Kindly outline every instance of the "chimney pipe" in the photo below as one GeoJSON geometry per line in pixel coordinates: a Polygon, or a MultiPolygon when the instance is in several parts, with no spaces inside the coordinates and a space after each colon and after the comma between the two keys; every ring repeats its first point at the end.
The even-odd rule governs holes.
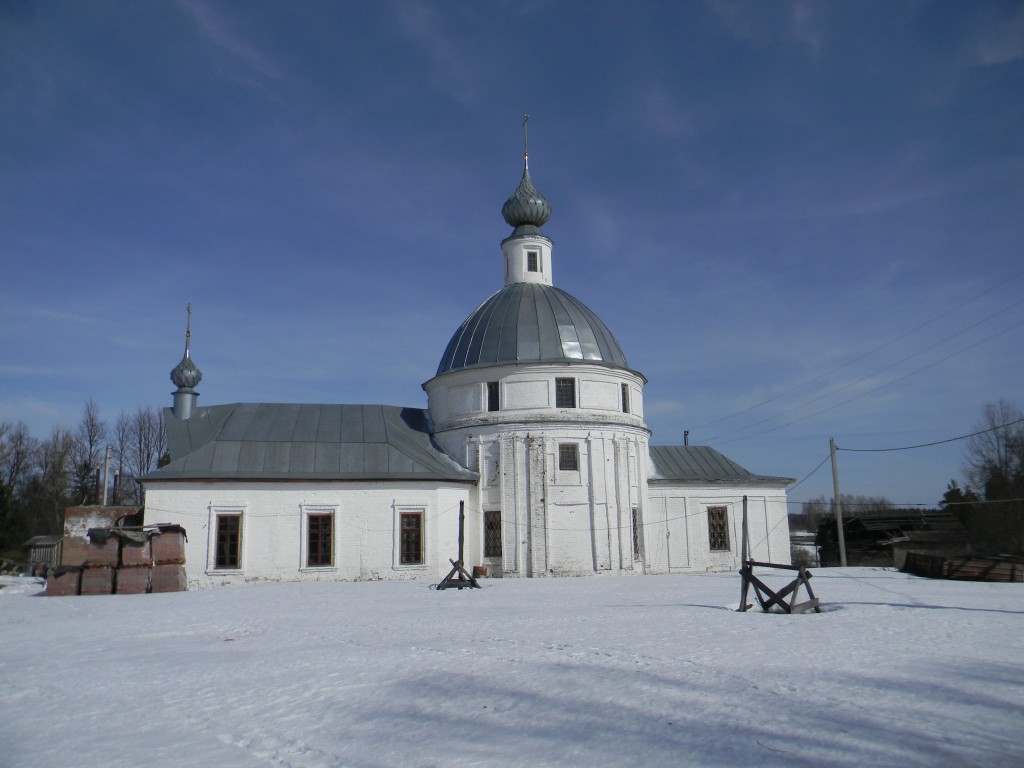
{"type": "Polygon", "coordinates": [[[689,446],[689,430],[685,430],[684,433],[684,446],[689,446]]]}

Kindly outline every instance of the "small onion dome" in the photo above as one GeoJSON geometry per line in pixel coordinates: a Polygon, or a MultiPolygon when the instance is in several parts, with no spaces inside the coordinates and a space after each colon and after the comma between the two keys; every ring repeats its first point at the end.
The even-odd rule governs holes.
{"type": "Polygon", "coordinates": [[[552,211],[550,203],[535,187],[532,182],[527,165],[525,165],[522,179],[515,191],[503,205],[502,214],[506,222],[514,228],[525,225],[531,225],[537,227],[543,226],[550,218],[552,211]]]}
{"type": "Polygon", "coordinates": [[[191,359],[187,351],[181,360],[172,370],[170,374],[171,381],[180,389],[186,390],[195,388],[200,382],[202,378],[201,372],[191,359]]]}

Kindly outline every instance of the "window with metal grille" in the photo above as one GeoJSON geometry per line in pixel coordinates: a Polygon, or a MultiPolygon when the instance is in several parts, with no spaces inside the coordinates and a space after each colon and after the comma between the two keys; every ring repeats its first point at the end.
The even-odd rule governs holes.
{"type": "Polygon", "coordinates": [[[240,539],[241,515],[217,515],[215,568],[236,569],[240,567],[240,539]]]}
{"type": "Polygon", "coordinates": [[[630,398],[629,385],[625,383],[621,383],[621,405],[623,413],[630,413],[630,398]]]}
{"type": "Polygon", "coordinates": [[[574,444],[559,444],[559,470],[566,471],[578,471],[579,467],[579,456],[578,445],[574,444]]]}
{"type": "Polygon", "coordinates": [[[307,567],[321,567],[333,565],[333,514],[309,514],[307,518],[308,525],[307,542],[307,567]]]}
{"type": "Polygon", "coordinates": [[[556,407],[563,408],[576,408],[575,378],[555,378],[556,394],[556,407]]]}
{"type": "Polygon", "coordinates": [[[499,382],[487,382],[487,411],[499,411],[500,407],[500,395],[499,382]]]}
{"type": "Polygon", "coordinates": [[[484,556],[490,558],[497,557],[501,557],[502,553],[501,520],[501,511],[484,511],[484,556]]]}
{"type": "Polygon", "coordinates": [[[423,512],[403,512],[400,517],[400,563],[404,565],[415,564],[422,564],[423,560],[422,533],[423,512]]]}
{"type": "Polygon", "coordinates": [[[708,517],[710,551],[728,551],[730,548],[727,507],[708,507],[708,517]]]}
{"type": "Polygon", "coordinates": [[[539,264],[538,266],[539,257],[538,253],[534,251],[527,251],[527,271],[531,272],[535,272],[539,271],[539,264]]]}
{"type": "Polygon", "coordinates": [[[641,528],[638,508],[632,508],[632,539],[633,559],[637,560],[641,559],[640,533],[641,528]]]}

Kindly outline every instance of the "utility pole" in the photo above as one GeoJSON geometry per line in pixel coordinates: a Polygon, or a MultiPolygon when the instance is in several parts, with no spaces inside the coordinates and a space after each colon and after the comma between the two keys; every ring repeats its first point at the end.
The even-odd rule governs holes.
{"type": "Polygon", "coordinates": [[[836,458],[836,447],[834,439],[830,437],[830,447],[832,470],[834,489],[834,504],[838,538],[838,546],[840,558],[840,565],[845,568],[847,565],[844,531],[841,507],[838,474],[836,458]]]}
{"type": "Polygon", "coordinates": [[[108,477],[110,457],[111,449],[109,443],[106,447],[103,472],[102,506],[106,506],[108,497],[108,477]]]}

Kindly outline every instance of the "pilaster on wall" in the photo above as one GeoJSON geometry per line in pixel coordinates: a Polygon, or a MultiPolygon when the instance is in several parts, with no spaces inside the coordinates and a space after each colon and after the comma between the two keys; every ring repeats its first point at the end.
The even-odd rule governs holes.
{"type": "Polygon", "coordinates": [[[632,544],[632,515],[629,495],[629,464],[630,456],[628,439],[618,436],[614,441],[614,488],[616,503],[616,533],[617,551],[619,558],[619,566],[621,570],[632,570],[634,566],[632,544]]]}
{"type": "Polygon", "coordinates": [[[527,568],[527,575],[533,577],[546,575],[548,570],[547,539],[547,452],[544,437],[526,437],[528,475],[527,480],[528,489],[527,568]]]}
{"type": "Polygon", "coordinates": [[[507,576],[522,576],[526,569],[524,559],[527,525],[525,507],[521,502],[526,496],[525,476],[521,468],[526,462],[521,462],[520,456],[526,452],[520,437],[503,437],[500,442],[500,475],[503,530],[503,574],[507,576]]]}

